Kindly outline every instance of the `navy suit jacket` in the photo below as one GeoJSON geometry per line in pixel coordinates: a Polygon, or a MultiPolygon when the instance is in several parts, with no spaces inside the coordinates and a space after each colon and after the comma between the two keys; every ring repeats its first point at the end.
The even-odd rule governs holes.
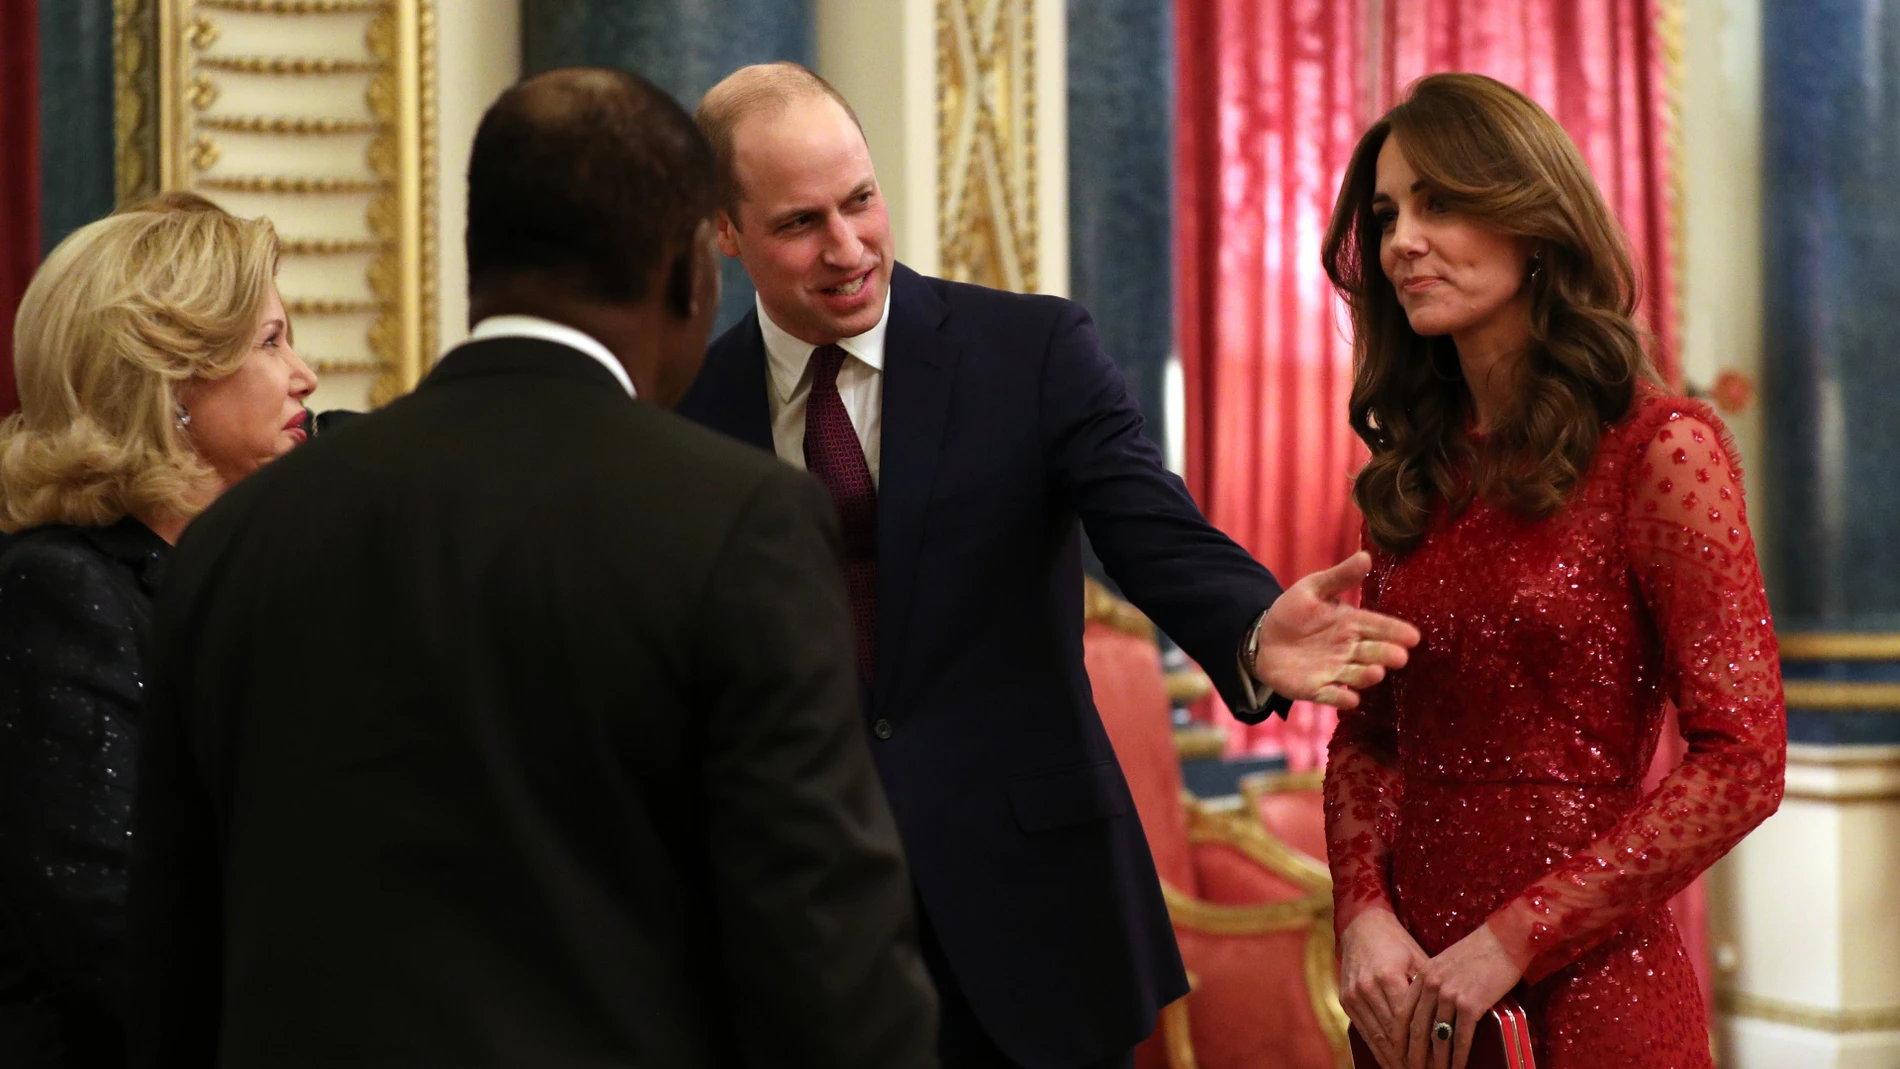
{"type": "MultiPolygon", "coordinates": [[[[1083,308],[1062,298],[1015,294],[925,277],[898,265],[893,276],[884,368],[878,539],[878,662],[864,717],[928,917],[975,1014],[1002,1050],[1033,1069],[1067,1069],[1128,1049],[1151,1031],[1159,1008],[1187,992],[1186,980],[1145,837],[1092,697],[1083,663],[1080,528],[1122,591],[1204,667],[1236,714],[1255,719],[1243,696],[1236,654],[1249,626],[1282,590],[1267,571],[1208,523],[1143,431],[1141,415],[1083,308]]],[[[766,355],[756,310],[716,340],[680,414],[771,452],[766,355]]]]}

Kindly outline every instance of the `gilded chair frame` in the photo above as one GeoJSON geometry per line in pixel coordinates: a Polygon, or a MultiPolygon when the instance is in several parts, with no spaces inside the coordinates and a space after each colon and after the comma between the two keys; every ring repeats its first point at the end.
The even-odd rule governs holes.
{"type": "MultiPolygon", "coordinates": [[[[1321,772],[1259,773],[1243,778],[1240,785],[1245,805],[1241,810],[1213,806],[1184,790],[1183,803],[1190,845],[1217,844],[1229,847],[1299,890],[1299,897],[1281,902],[1241,906],[1212,903],[1196,898],[1162,879],[1161,888],[1172,922],[1182,929],[1214,935],[1243,936],[1304,930],[1303,977],[1312,1011],[1332,1051],[1335,1069],[1351,1069],[1346,1017],[1340,1004],[1334,951],[1332,883],[1326,864],[1291,846],[1267,829],[1260,816],[1259,800],[1272,792],[1318,788],[1321,772]]],[[[1142,613],[1091,579],[1085,582],[1084,622],[1101,622],[1127,634],[1153,641],[1156,628],[1142,613]]],[[[1189,995],[1163,1009],[1159,1024],[1171,1069],[1197,1069],[1188,1014],[1189,995]]]]}

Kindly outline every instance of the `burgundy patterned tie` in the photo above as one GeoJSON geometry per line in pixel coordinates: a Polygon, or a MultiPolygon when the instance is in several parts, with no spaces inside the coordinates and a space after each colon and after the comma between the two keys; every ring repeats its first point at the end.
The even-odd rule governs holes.
{"type": "Polygon", "coordinates": [[[844,538],[844,576],[855,629],[859,673],[863,684],[868,688],[874,677],[876,645],[877,596],[877,492],[859,439],[838,392],[837,377],[847,354],[836,344],[817,347],[811,357],[813,379],[807,403],[804,453],[807,469],[827,487],[838,506],[844,538]]]}

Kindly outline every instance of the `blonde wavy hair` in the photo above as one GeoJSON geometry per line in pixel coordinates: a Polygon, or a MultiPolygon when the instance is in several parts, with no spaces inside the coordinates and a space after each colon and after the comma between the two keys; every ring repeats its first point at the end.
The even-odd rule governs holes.
{"type": "Polygon", "coordinates": [[[38,269],[19,305],[14,332],[14,355],[20,410],[0,424],[0,528],[11,530],[51,523],[105,526],[133,513],[164,512],[189,518],[203,507],[204,490],[215,478],[181,428],[179,391],[190,379],[215,380],[237,372],[250,352],[278,264],[279,240],[268,219],[238,219],[200,196],[173,193],[141,201],[77,230],[57,246],[38,269]]]}

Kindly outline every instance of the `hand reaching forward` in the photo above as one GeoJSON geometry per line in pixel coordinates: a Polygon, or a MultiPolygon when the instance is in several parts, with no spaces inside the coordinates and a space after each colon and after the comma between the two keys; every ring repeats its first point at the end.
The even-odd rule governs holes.
{"type": "Polygon", "coordinates": [[[1254,675],[1279,695],[1349,709],[1358,706],[1358,692],[1383,680],[1387,670],[1405,666],[1409,649],[1420,641],[1419,631],[1403,621],[1343,604],[1338,598],[1359,585],[1370,572],[1371,557],[1362,551],[1333,567],[1304,577],[1283,593],[1271,606],[1262,622],[1254,675]]]}

